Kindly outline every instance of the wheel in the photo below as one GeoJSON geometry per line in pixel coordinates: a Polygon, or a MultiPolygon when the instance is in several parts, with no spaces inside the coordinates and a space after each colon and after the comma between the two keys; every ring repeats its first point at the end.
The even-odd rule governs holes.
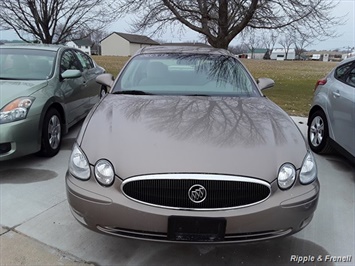
{"type": "Polygon", "coordinates": [[[100,93],[99,95],[100,99],[104,97],[106,95],[107,91],[106,87],[102,86],[100,92],[100,93]]]}
{"type": "Polygon", "coordinates": [[[312,151],[316,153],[322,154],[331,153],[333,152],[333,149],[330,144],[329,137],[329,133],[327,120],[325,115],[323,111],[319,110],[318,110],[311,115],[310,120],[310,124],[308,128],[308,142],[312,151]]]}
{"type": "Polygon", "coordinates": [[[61,144],[62,137],[61,126],[61,117],[58,111],[57,110],[52,108],[48,110],[44,118],[42,131],[41,148],[39,155],[47,157],[51,157],[56,155],[59,151],[61,144]]]}

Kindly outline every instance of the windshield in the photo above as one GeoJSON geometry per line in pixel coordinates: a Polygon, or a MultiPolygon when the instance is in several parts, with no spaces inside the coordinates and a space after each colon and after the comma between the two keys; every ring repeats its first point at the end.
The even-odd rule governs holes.
{"type": "Polygon", "coordinates": [[[129,63],[120,76],[113,91],[115,93],[123,93],[126,91],[136,91],[143,92],[147,94],[161,94],[166,95],[170,94],[185,95],[217,95],[240,96],[261,96],[251,77],[239,61],[230,56],[220,55],[194,54],[146,54],[134,57],[129,63]]]}
{"type": "Polygon", "coordinates": [[[39,50],[22,48],[24,49],[6,48],[0,48],[0,79],[15,80],[41,80],[50,78],[52,74],[53,70],[54,60],[56,55],[56,51],[39,50]]]}

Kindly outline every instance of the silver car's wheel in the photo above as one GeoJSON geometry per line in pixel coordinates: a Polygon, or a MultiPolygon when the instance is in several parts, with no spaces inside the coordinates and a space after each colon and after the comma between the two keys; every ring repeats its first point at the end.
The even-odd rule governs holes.
{"type": "Polygon", "coordinates": [[[40,155],[48,157],[51,157],[55,155],[59,152],[60,147],[62,138],[62,134],[61,117],[59,113],[56,109],[49,109],[44,118],[42,130],[42,134],[41,149],[39,153],[40,155]]]}
{"type": "Polygon", "coordinates": [[[52,149],[57,149],[60,143],[61,137],[61,126],[60,121],[58,116],[54,115],[50,118],[48,125],[48,138],[49,144],[52,149]]]}
{"type": "Polygon", "coordinates": [[[314,147],[318,147],[321,144],[324,137],[324,122],[323,120],[319,115],[312,120],[310,128],[310,136],[309,134],[310,140],[311,142],[314,147]]]}
{"type": "Polygon", "coordinates": [[[308,141],[309,145],[312,150],[313,151],[317,153],[331,153],[333,150],[329,142],[329,134],[327,121],[324,113],[320,110],[319,110],[310,115],[310,123],[308,129],[308,141]]]}

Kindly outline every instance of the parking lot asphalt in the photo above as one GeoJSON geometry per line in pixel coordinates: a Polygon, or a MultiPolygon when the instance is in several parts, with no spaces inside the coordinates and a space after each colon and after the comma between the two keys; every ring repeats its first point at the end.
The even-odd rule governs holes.
{"type": "MultiPolygon", "coordinates": [[[[59,154],[52,158],[41,158],[33,155],[0,163],[0,265],[7,265],[238,265],[355,265],[355,166],[348,163],[345,159],[338,155],[326,156],[316,156],[321,186],[319,205],[312,222],[302,231],[292,236],[276,240],[245,244],[211,245],[169,244],[126,239],[99,234],[82,227],[72,216],[66,199],[64,178],[72,145],[80,127],[80,124],[73,128],[63,140],[63,145],[59,154]]],[[[305,118],[293,117],[304,135],[307,129],[305,118]]]]}

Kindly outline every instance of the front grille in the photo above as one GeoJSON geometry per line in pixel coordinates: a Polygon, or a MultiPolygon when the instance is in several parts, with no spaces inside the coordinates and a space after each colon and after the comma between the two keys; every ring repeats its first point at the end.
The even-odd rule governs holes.
{"type": "Polygon", "coordinates": [[[178,179],[174,177],[173,173],[169,178],[165,178],[158,175],[153,177],[139,178],[134,178],[127,180],[123,183],[122,189],[126,196],[134,200],[147,204],[171,208],[188,209],[215,209],[236,208],[258,203],[268,198],[270,194],[270,186],[265,182],[250,178],[232,177],[225,181],[224,176],[208,175],[204,179],[198,178],[189,178],[189,175],[183,175],[182,179],[180,174],[178,179]],[[192,187],[194,190],[195,186],[204,188],[205,195],[201,195],[201,202],[191,200],[189,193],[192,187]]]}

